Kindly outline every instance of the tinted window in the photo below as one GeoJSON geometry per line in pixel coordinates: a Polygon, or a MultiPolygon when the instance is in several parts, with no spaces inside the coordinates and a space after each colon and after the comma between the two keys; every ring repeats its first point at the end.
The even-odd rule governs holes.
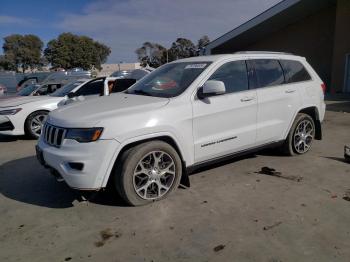
{"type": "Polygon", "coordinates": [[[63,97],[69,93],[75,88],[80,85],[84,83],[84,81],[75,81],[77,82],[73,82],[69,83],[61,88],[52,93],[51,96],[59,97],[63,97]]]}
{"type": "Polygon", "coordinates": [[[82,96],[95,95],[101,94],[103,93],[104,85],[104,79],[99,79],[88,83],[80,88],[76,93],[77,96],[84,95],[82,96]]]}
{"type": "Polygon", "coordinates": [[[286,83],[292,83],[297,82],[306,81],[311,79],[311,77],[307,71],[301,63],[297,61],[287,60],[280,60],[280,62],[284,71],[285,76],[286,80],[286,83]]]}
{"type": "Polygon", "coordinates": [[[258,59],[260,60],[255,60],[253,61],[256,73],[256,75],[259,85],[259,87],[267,87],[271,86],[280,85],[284,83],[284,78],[283,71],[278,61],[277,60],[267,59],[258,59]]]}
{"type": "Polygon", "coordinates": [[[37,85],[31,85],[27,86],[19,91],[17,94],[17,95],[22,96],[28,96],[32,94],[32,92],[36,90],[39,86],[37,85]]]}
{"type": "Polygon", "coordinates": [[[226,93],[231,93],[241,91],[248,90],[248,79],[246,65],[245,61],[235,61],[233,62],[229,62],[221,66],[209,79],[210,80],[218,80],[224,82],[226,90],[226,93]]]}

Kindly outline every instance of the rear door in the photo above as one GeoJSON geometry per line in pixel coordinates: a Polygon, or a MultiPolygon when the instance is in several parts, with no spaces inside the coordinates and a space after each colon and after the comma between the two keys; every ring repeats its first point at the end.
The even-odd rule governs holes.
{"type": "Polygon", "coordinates": [[[226,90],[226,94],[201,99],[195,98],[193,102],[193,134],[195,149],[195,162],[197,163],[249,148],[255,145],[256,131],[257,101],[256,90],[249,89],[247,68],[244,60],[227,62],[220,66],[207,80],[218,80],[224,82],[226,90]]]}
{"type": "Polygon", "coordinates": [[[300,107],[300,98],[297,87],[292,84],[285,84],[285,79],[283,70],[279,61],[275,59],[254,59],[249,61],[250,65],[254,68],[257,85],[258,108],[257,119],[257,146],[284,139],[285,134],[294,118],[295,112],[300,107]]]}

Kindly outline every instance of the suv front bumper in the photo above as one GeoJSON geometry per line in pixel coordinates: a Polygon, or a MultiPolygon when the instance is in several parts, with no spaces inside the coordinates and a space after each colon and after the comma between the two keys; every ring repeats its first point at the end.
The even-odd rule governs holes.
{"type": "Polygon", "coordinates": [[[120,144],[115,140],[99,140],[95,142],[87,143],[80,143],[74,140],[65,139],[59,148],[48,145],[40,138],[37,147],[37,157],[40,163],[47,168],[52,169],[59,174],[70,187],[81,190],[98,190],[106,185],[105,177],[111,172],[113,165],[114,155],[120,144]]]}

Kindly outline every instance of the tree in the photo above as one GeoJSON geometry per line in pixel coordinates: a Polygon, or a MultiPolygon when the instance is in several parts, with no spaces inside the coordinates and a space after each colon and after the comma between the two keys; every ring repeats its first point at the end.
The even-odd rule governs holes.
{"type": "Polygon", "coordinates": [[[141,64],[141,66],[146,66],[148,65],[152,67],[156,68],[165,63],[166,63],[166,55],[167,51],[166,48],[161,45],[156,43],[146,42],[141,46],[143,47],[139,48],[135,51],[141,64]]]}
{"type": "Polygon", "coordinates": [[[196,55],[196,48],[192,41],[188,39],[184,38],[179,38],[174,42],[173,42],[171,47],[169,50],[169,61],[171,61],[184,58],[191,57],[196,55]]]}
{"type": "Polygon", "coordinates": [[[38,36],[32,35],[24,35],[14,34],[4,38],[4,42],[3,47],[4,55],[0,58],[1,67],[2,67],[8,70],[13,70],[18,71],[19,68],[21,68],[23,72],[29,68],[33,69],[40,65],[41,55],[43,43],[38,36]]]}
{"type": "Polygon", "coordinates": [[[47,47],[44,52],[44,55],[48,62],[50,62],[53,67],[61,67],[66,69],[70,69],[76,67],[80,67],[86,70],[90,69],[94,67],[100,70],[101,68],[101,64],[105,62],[111,52],[109,47],[90,38],[86,36],[81,36],[75,35],[71,33],[63,33],[56,38],[48,42],[47,47]]]}
{"type": "Polygon", "coordinates": [[[202,50],[204,49],[206,45],[210,43],[210,40],[208,36],[206,35],[202,36],[198,41],[197,46],[197,54],[199,55],[201,51],[202,50]]]}

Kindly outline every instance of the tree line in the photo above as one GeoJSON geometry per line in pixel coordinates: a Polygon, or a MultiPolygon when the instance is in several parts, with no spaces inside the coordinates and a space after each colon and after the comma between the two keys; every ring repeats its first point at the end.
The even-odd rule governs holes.
{"type": "MultiPolygon", "coordinates": [[[[3,55],[0,55],[0,69],[7,70],[24,72],[28,69],[32,70],[36,69],[40,70],[44,66],[49,64],[54,68],[59,68],[70,69],[78,67],[88,70],[94,68],[101,70],[101,64],[106,62],[112,50],[107,46],[89,37],[76,35],[71,33],[62,33],[55,39],[49,41],[44,49],[44,43],[38,36],[30,34],[26,35],[15,34],[4,37],[3,51],[3,55]]],[[[203,36],[198,41],[196,45],[190,40],[185,38],[179,38],[173,43],[169,49],[157,43],[145,42],[141,47],[136,50],[137,57],[142,66],[150,66],[155,68],[168,62],[175,60],[199,55],[201,49],[203,49],[209,42],[208,36],[203,36]]]]}
{"type": "Polygon", "coordinates": [[[142,66],[150,66],[156,68],[166,63],[179,59],[196,56],[200,55],[201,50],[210,42],[209,37],[205,35],[201,37],[198,41],[196,45],[190,40],[185,38],[179,38],[174,42],[172,44],[170,48],[168,49],[161,45],[157,43],[146,42],[139,48],[135,51],[142,66]]]}
{"type": "Polygon", "coordinates": [[[3,55],[0,56],[0,69],[7,70],[24,72],[28,69],[40,69],[44,66],[50,63],[53,68],[60,68],[69,69],[79,67],[87,70],[93,68],[101,69],[101,64],[105,63],[112,50],[104,44],[94,40],[92,38],[85,36],[81,36],[70,33],[62,33],[55,39],[50,40],[47,44],[46,48],[43,50],[44,45],[42,41],[38,36],[30,34],[26,35],[15,34],[4,37],[3,51],[3,55]]]}

